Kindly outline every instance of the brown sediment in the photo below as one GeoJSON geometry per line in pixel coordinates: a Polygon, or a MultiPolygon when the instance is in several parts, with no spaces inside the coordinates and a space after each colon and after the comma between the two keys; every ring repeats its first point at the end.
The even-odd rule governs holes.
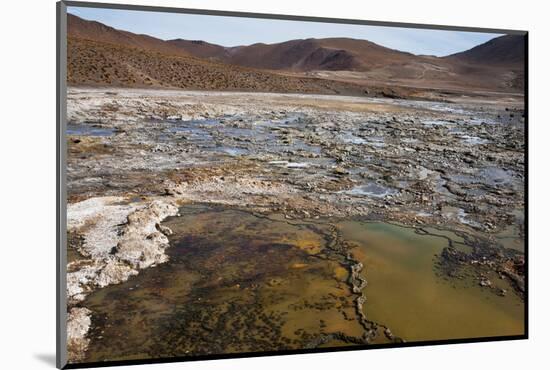
{"type": "Polygon", "coordinates": [[[325,233],[319,234],[325,224],[295,223],[284,219],[274,220],[266,216],[253,215],[233,208],[209,207],[200,208],[190,205],[180,209],[181,216],[168,219],[164,224],[174,232],[171,236],[170,263],[146,270],[124,283],[107,287],[91,294],[84,302],[92,310],[95,326],[90,334],[91,346],[86,359],[91,362],[134,355],[138,353],[151,353],[166,354],[170,352],[190,355],[292,348],[301,348],[322,333],[340,331],[351,337],[360,338],[364,330],[356,320],[353,305],[354,296],[346,282],[347,276],[339,276],[340,263],[322,254],[325,247],[318,253],[304,246],[310,243],[324,243],[325,233]],[[118,343],[114,334],[128,329],[124,345],[118,343]],[[141,322],[138,332],[131,330],[134,320],[141,322]],[[128,309],[136,314],[131,317],[124,316],[128,309]],[[145,343],[142,339],[144,335],[153,341],[145,343]],[[258,230],[263,230],[262,238],[258,237],[258,230]]]}
{"type": "MultiPolygon", "coordinates": [[[[364,290],[368,303],[364,309],[369,319],[386,324],[397,336],[410,341],[474,337],[472,336],[518,335],[523,332],[523,301],[512,290],[510,281],[499,279],[497,274],[484,273],[486,279],[492,281],[492,287],[481,286],[479,275],[483,270],[476,266],[466,265],[460,273],[452,276],[442,273],[437,264],[442,255],[449,246],[449,240],[443,236],[444,231],[424,233],[417,233],[415,228],[395,225],[382,222],[342,220],[338,225],[342,230],[343,236],[350,241],[354,258],[363,263],[367,270],[362,272],[369,282],[369,288],[364,290]],[[505,295],[497,294],[503,290],[505,295]],[[453,317],[452,322],[447,319],[453,317]]],[[[465,251],[469,248],[460,244],[460,237],[452,235],[453,244],[465,251]]]]}

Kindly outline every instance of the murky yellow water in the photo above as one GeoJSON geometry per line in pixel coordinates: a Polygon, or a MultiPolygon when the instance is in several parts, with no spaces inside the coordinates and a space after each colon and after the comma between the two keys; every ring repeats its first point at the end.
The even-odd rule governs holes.
{"type": "Polygon", "coordinates": [[[520,237],[520,233],[518,225],[510,225],[500,232],[495,235],[497,242],[501,244],[505,248],[512,249],[517,251],[524,252],[525,248],[524,239],[520,237]]]}
{"type": "MultiPolygon", "coordinates": [[[[447,240],[443,238],[416,234],[413,229],[382,223],[369,223],[352,221],[339,223],[346,239],[357,243],[352,254],[365,264],[364,273],[369,283],[366,289],[367,302],[365,306],[366,312],[370,319],[386,324],[397,335],[408,341],[414,341],[510,335],[520,335],[524,333],[524,305],[522,300],[514,293],[501,297],[477,285],[456,280],[446,281],[437,276],[434,270],[434,258],[447,244],[447,240]]],[[[504,281],[494,276],[491,279],[496,286],[506,288],[509,292],[513,289],[504,281]]]]}

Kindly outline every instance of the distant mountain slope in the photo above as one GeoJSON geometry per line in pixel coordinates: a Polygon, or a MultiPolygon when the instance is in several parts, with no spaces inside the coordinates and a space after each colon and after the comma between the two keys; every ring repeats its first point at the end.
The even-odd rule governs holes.
{"type": "Polygon", "coordinates": [[[335,93],[375,95],[386,91],[391,96],[400,96],[398,92],[420,90],[459,92],[486,91],[522,93],[524,85],[524,36],[502,36],[463,52],[446,57],[420,56],[387,48],[365,40],[346,38],[302,39],[273,44],[259,43],[247,46],[226,47],[201,41],[179,39],[166,41],[146,35],[138,35],[68,14],[69,53],[73,61],[69,66],[70,82],[76,84],[111,84],[125,86],[163,86],[204,89],[220,89],[335,93]]]}
{"type": "Polygon", "coordinates": [[[179,46],[188,53],[196,56],[213,58],[226,63],[264,69],[301,71],[320,70],[347,70],[364,71],[388,63],[401,63],[413,61],[420,58],[411,54],[389,49],[365,40],[361,40],[346,38],[326,38],[324,39],[309,39],[291,40],[286,42],[271,44],[258,43],[247,46],[240,46],[227,48],[207,43],[190,42],[183,40],[170,40],[171,44],[179,46]]]}
{"type": "Polygon", "coordinates": [[[219,45],[209,43],[205,41],[199,40],[193,40],[175,39],[167,41],[169,44],[182,50],[191,55],[202,58],[208,59],[212,59],[221,61],[225,61],[229,54],[228,50],[224,47],[219,45]]]}
{"type": "Polygon", "coordinates": [[[303,39],[273,44],[257,44],[227,48],[213,44],[180,40],[170,42],[181,47],[185,52],[200,57],[204,57],[228,64],[285,72],[304,72],[315,76],[365,84],[378,83],[390,83],[408,86],[417,85],[419,87],[460,89],[466,87],[478,89],[522,91],[524,84],[524,62],[523,58],[524,40],[522,36],[503,36],[463,52],[446,57],[420,56],[387,48],[368,41],[348,38],[303,39]],[[362,73],[362,77],[350,79],[346,77],[351,72],[362,73]],[[322,73],[324,71],[341,73],[322,73]]]}
{"type": "Polygon", "coordinates": [[[114,28],[95,21],[88,21],[71,14],[67,14],[67,32],[70,37],[79,38],[89,40],[133,47],[137,47],[149,50],[168,54],[183,55],[190,55],[183,49],[173,45],[163,40],[146,35],[140,35],[114,28]]]}
{"type": "Polygon", "coordinates": [[[519,35],[505,35],[491,40],[466,51],[448,56],[446,59],[486,65],[512,65],[523,68],[525,49],[525,36],[519,35]]]}
{"type": "Polygon", "coordinates": [[[206,90],[225,90],[314,93],[359,95],[364,93],[364,89],[357,84],[313,78],[286,76],[243,67],[214,63],[199,58],[154,52],[141,48],[70,37],[68,41],[68,83],[72,85],[84,85],[140,87],[161,87],[206,90]]]}

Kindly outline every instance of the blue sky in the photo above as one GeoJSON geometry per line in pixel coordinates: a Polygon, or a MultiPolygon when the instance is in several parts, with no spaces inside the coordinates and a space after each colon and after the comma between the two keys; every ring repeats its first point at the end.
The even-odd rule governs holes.
{"type": "Polygon", "coordinates": [[[431,30],[374,26],[334,24],[311,22],[228,17],[204,15],[194,15],[170,13],[76,7],[69,7],[68,12],[89,20],[95,20],[110,26],[136,33],[150,35],[165,40],[179,38],[191,40],[202,40],[225,46],[247,45],[260,42],[267,43],[275,43],[295,39],[337,37],[346,37],[369,40],[383,46],[412,53],[442,56],[466,50],[501,35],[497,34],[455,31],[431,30]]]}

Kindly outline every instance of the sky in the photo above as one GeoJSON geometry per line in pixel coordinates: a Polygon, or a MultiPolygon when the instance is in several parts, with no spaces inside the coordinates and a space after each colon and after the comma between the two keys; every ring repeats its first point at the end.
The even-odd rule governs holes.
{"type": "Polygon", "coordinates": [[[347,37],[367,40],[386,47],[416,54],[443,56],[466,50],[501,35],[497,34],[457,31],[435,30],[359,25],[336,24],[312,22],[231,17],[127,10],[105,9],[78,7],[69,7],[68,12],[88,20],[94,20],[115,28],[141,34],[145,34],[165,40],[180,38],[190,40],[201,40],[228,47],[258,43],[274,43],[297,39],[337,37],[347,37]]]}

